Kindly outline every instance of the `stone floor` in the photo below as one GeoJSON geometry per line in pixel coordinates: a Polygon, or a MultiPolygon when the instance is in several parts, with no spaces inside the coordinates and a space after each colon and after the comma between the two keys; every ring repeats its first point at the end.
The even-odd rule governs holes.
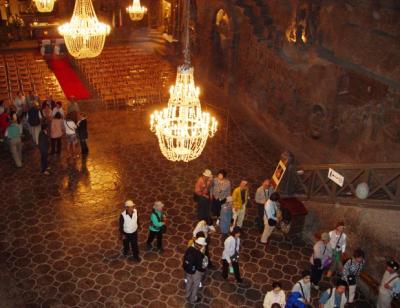
{"type": "MultiPolygon", "coordinates": [[[[231,127],[227,140],[223,128],[214,138],[209,140],[205,150],[200,158],[190,163],[173,163],[166,160],[160,153],[156,138],[148,129],[148,111],[97,111],[89,114],[89,141],[90,153],[87,159],[68,160],[65,152],[59,157],[51,157],[51,177],[39,175],[39,158],[36,150],[26,141],[24,152],[24,168],[15,169],[10,156],[2,149],[0,153],[1,194],[0,209],[0,267],[2,274],[0,281],[10,304],[4,307],[185,307],[183,276],[181,265],[182,256],[195,224],[195,209],[192,199],[192,188],[197,177],[206,167],[215,172],[220,168],[226,168],[235,187],[242,178],[251,182],[251,196],[262,179],[270,175],[279,156],[279,150],[271,148],[261,156],[254,152],[240,132],[231,127]],[[118,218],[127,197],[137,202],[141,223],[139,234],[142,262],[138,264],[121,256],[121,242],[118,232],[118,218]],[[165,252],[159,255],[156,251],[145,252],[144,246],[152,203],[157,200],[165,202],[170,222],[165,239],[165,252]]],[[[287,291],[299,278],[302,270],[309,267],[308,259],[312,248],[299,238],[284,239],[280,234],[273,234],[271,247],[267,251],[258,242],[258,233],[254,227],[255,208],[250,208],[244,225],[243,246],[241,253],[241,272],[247,284],[243,287],[223,280],[220,273],[219,260],[222,253],[222,243],[220,234],[212,234],[211,256],[218,269],[209,272],[200,293],[202,300],[196,307],[262,307],[263,296],[270,288],[272,281],[280,280],[287,291]]],[[[359,307],[369,307],[362,300],[359,307]]],[[[313,291],[314,300],[319,295],[313,291]]]]}

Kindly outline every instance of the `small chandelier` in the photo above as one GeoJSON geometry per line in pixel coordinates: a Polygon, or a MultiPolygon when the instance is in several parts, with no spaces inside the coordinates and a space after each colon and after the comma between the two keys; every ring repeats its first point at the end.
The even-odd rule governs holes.
{"type": "Polygon", "coordinates": [[[207,113],[202,111],[199,96],[199,88],[195,86],[193,68],[190,64],[189,39],[189,18],[190,0],[188,0],[187,6],[188,12],[186,18],[186,38],[184,54],[185,58],[184,64],[178,67],[175,86],[172,86],[170,90],[170,97],[167,107],[160,111],[156,111],[151,115],[150,122],[150,128],[157,136],[162,154],[169,160],[174,161],[182,161],[187,162],[195,159],[200,156],[206,144],[208,137],[213,137],[217,129],[217,121],[207,113]]]}
{"type": "Polygon", "coordinates": [[[141,6],[140,1],[141,0],[133,0],[133,1],[132,5],[126,8],[126,10],[129,15],[131,20],[134,21],[139,21],[143,19],[144,15],[147,11],[147,8],[143,6],[141,6]]]}
{"type": "Polygon", "coordinates": [[[105,38],[110,32],[110,26],[100,22],[98,20],[91,0],[76,0],[73,14],[70,22],[62,25],[58,28],[59,32],[64,38],[69,53],[74,57],[79,59],[84,58],[90,58],[98,56],[102,51],[105,42],[105,38]]]}
{"type": "Polygon", "coordinates": [[[52,12],[54,7],[54,4],[56,0],[33,0],[36,6],[38,11],[44,13],[52,12]]]}

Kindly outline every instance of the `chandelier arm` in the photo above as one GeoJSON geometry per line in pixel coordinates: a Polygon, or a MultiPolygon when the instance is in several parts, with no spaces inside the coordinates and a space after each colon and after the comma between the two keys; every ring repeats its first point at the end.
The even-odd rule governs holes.
{"type": "Polygon", "coordinates": [[[186,11],[185,30],[185,40],[183,53],[184,55],[184,62],[185,66],[190,67],[191,63],[190,58],[190,36],[189,32],[190,10],[190,0],[187,0],[186,5],[187,6],[186,11]]]}

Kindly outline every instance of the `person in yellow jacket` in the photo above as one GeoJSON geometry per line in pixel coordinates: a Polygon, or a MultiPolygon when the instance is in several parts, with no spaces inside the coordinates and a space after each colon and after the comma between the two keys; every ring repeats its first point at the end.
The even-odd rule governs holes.
{"type": "Polygon", "coordinates": [[[240,187],[235,188],[232,195],[233,203],[233,209],[234,227],[235,225],[241,227],[242,227],[245,216],[246,208],[249,199],[249,195],[248,182],[244,180],[242,180],[239,186],[240,187]]]}

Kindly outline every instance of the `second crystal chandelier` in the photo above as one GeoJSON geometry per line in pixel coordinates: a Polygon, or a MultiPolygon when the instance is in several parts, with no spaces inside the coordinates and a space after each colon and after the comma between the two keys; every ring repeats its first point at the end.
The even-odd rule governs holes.
{"type": "Polygon", "coordinates": [[[185,59],[184,64],[178,67],[175,87],[171,87],[170,94],[170,98],[167,107],[160,111],[155,111],[151,116],[150,123],[151,129],[156,134],[162,154],[169,160],[174,161],[182,161],[187,162],[195,159],[200,156],[206,144],[208,137],[212,137],[215,133],[217,129],[217,121],[207,113],[202,111],[199,96],[199,88],[195,87],[193,71],[190,61],[189,34],[190,0],[187,1],[186,32],[184,55],[185,59]]]}
{"type": "Polygon", "coordinates": [[[143,6],[141,6],[140,0],[133,0],[133,1],[132,5],[126,8],[126,10],[129,15],[131,20],[134,21],[139,21],[143,19],[145,13],[147,12],[147,8],[143,6]]]}
{"type": "Polygon", "coordinates": [[[34,0],[34,2],[36,6],[38,11],[42,13],[48,13],[53,11],[54,5],[56,0],[34,0]]]}
{"type": "Polygon", "coordinates": [[[67,49],[72,56],[79,59],[84,58],[90,58],[98,56],[102,52],[105,42],[105,38],[110,32],[110,26],[106,24],[102,23],[98,20],[91,0],[76,0],[73,15],[70,22],[64,24],[57,29],[64,38],[67,49]]]}

